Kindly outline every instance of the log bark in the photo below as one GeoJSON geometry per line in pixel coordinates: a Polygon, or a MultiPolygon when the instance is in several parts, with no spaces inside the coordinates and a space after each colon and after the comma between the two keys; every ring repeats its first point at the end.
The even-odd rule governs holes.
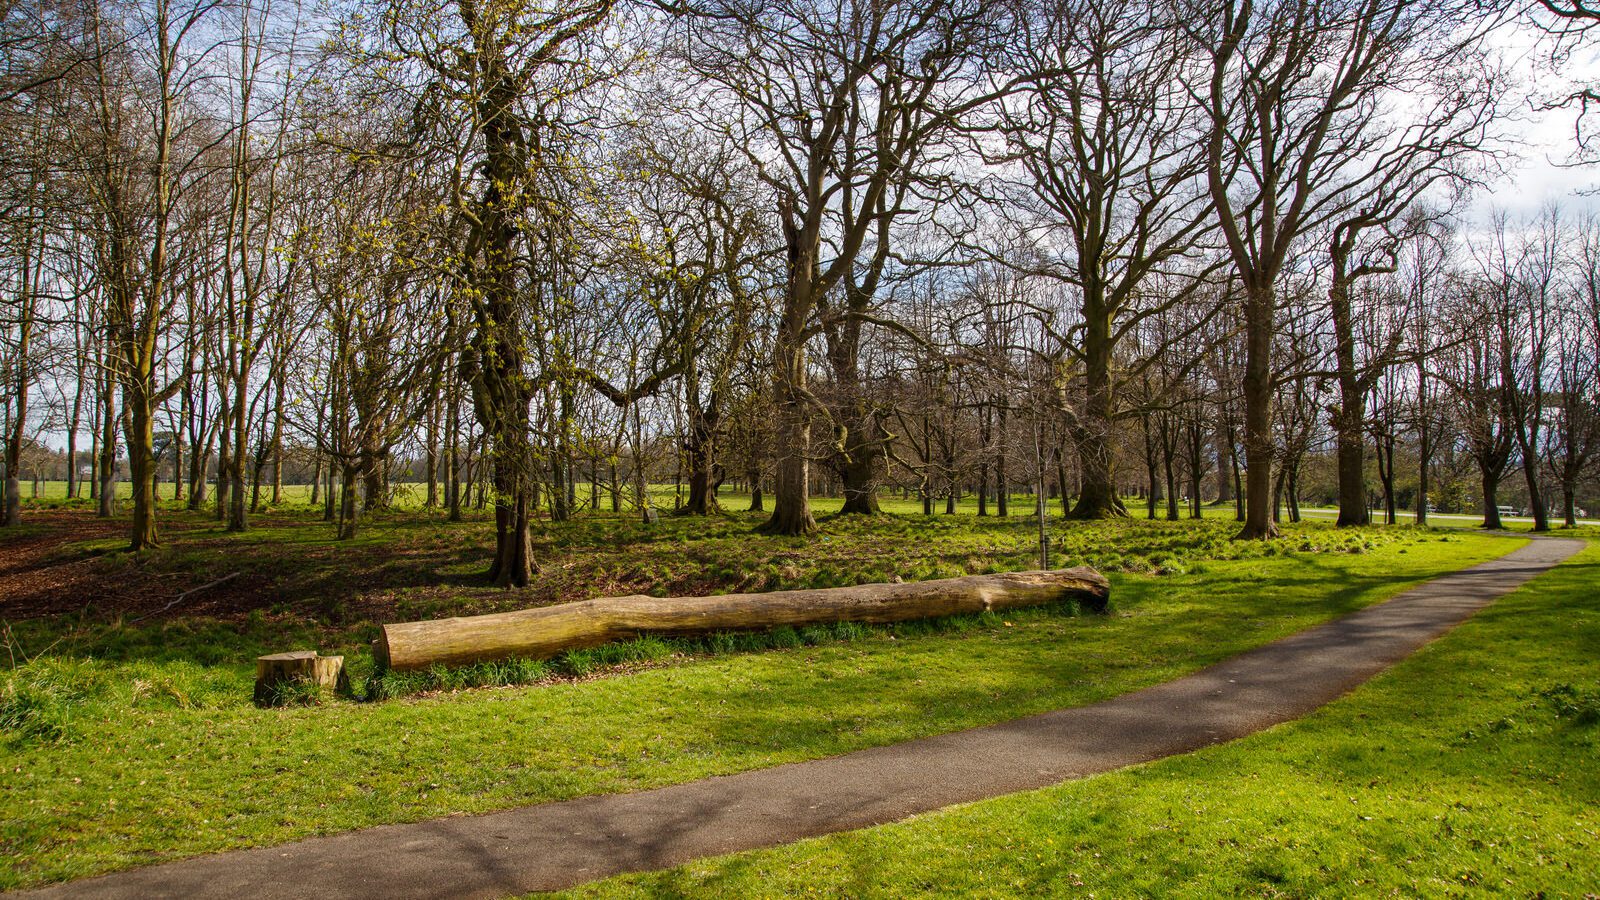
{"type": "Polygon", "coordinates": [[[434,664],[455,665],[513,657],[546,658],[565,650],[592,646],[644,633],[685,634],[722,630],[795,626],[844,621],[880,623],[1010,609],[1075,599],[1094,611],[1104,611],[1109,595],[1109,582],[1092,568],[993,574],[901,584],[884,583],[835,588],[694,597],[659,598],[639,595],[601,598],[515,612],[385,625],[373,651],[379,665],[395,670],[420,669],[434,664]]]}
{"type": "Polygon", "coordinates": [[[315,651],[306,650],[275,654],[258,657],[258,666],[254,694],[255,705],[263,707],[281,705],[287,697],[286,686],[296,683],[312,684],[316,689],[333,692],[349,692],[348,676],[343,671],[343,656],[321,656],[315,651]]]}

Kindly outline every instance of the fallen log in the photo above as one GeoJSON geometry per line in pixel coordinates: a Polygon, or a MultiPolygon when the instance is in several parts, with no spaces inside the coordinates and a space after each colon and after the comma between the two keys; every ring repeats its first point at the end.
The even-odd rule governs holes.
{"type": "Polygon", "coordinates": [[[993,574],[909,583],[879,583],[835,588],[666,598],[638,595],[606,597],[514,612],[383,625],[373,650],[379,665],[394,670],[420,669],[434,664],[455,665],[513,657],[546,658],[565,650],[593,646],[646,633],[683,634],[842,622],[884,623],[1033,606],[1075,599],[1096,612],[1106,608],[1110,583],[1093,568],[1080,568],[993,574]]]}

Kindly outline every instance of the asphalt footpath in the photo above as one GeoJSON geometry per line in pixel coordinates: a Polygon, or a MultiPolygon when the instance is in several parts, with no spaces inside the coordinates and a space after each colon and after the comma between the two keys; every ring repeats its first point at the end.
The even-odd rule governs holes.
{"type": "Polygon", "coordinates": [[[1304,715],[1347,692],[1583,547],[1583,541],[1544,538],[1492,561],[1435,579],[1384,602],[1229,659],[1192,675],[1100,703],[843,755],[627,794],[594,796],[491,813],[372,828],[269,847],[221,853],[55,885],[21,896],[101,898],[486,898],[567,887],[619,873],[662,869],[688,861],[901,820],[914,814],[1045,786],[1228,741],[1304,715]]]}

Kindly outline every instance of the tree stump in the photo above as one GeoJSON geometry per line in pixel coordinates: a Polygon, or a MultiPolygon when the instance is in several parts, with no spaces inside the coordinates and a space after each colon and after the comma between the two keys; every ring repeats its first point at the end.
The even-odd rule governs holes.
{"type": "Polygon", "coordinates": [[[281,705],[304,690],[314,693],[329,691],[341,693],[349,692],[348,676],[343,671],[343,656],[321,656],[315,651],[304,650],[267,655],[258,657],[257,679],[255,683],[254,698],[256,705],[264,707],[281,705]]]}

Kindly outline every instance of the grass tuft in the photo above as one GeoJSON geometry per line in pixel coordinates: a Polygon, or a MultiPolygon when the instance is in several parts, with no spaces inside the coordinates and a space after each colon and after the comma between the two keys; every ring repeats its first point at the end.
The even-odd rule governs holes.
{"type": "Polygon", "coordinates": [[[79,661],[44,658],[29,662],[6,673],[0,681],[0,731],[14,748],[28,745],[61,743],[75,738],[74,721],[103,690],[92,665],[79,661]]]}
{"type": "Polygon", "coordinates": [[[1538,695],[1550,702],[1558,718],[1568,719],[1576,726],[1589,726],[1600,724],[1600,686],[1587,689],[1576,687],[1568,683],[1561,683],[1537,691],[1538,695]]]}

